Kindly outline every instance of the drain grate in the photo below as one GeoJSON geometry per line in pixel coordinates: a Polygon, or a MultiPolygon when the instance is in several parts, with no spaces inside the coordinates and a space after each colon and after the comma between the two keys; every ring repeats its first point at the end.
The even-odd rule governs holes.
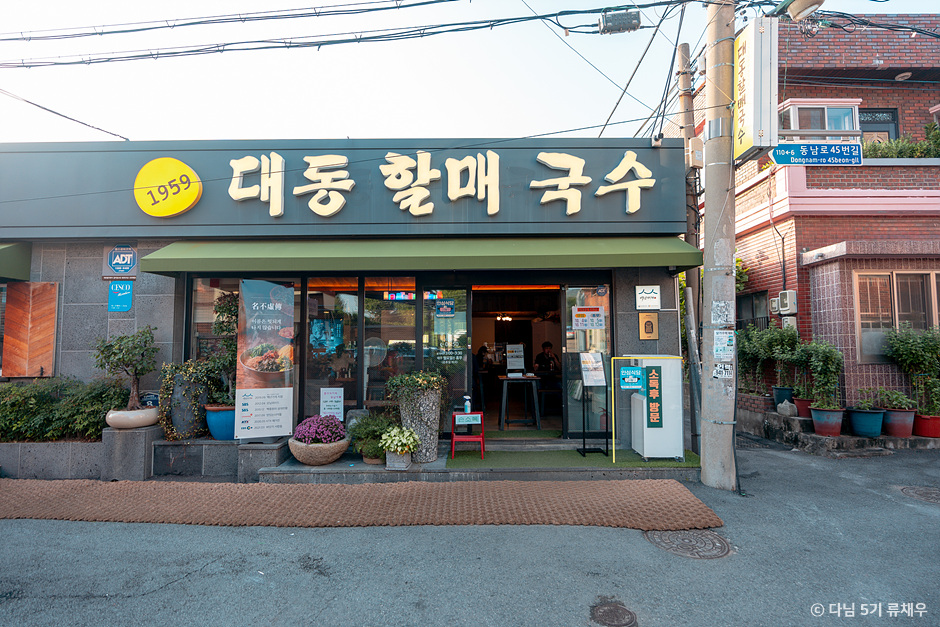
{"type": "Polygon", "coordinates": [[[599,602],[591,607],[591,621],[607,627],[636,627],[638,623],[635,614],[627,608],[619,601],[605,597],[600,597],[599,602]]]}
{"type": "Polygon", "coordinates": [[[644,535],[648,541],[659,548],[681,556],[696,559],[713,559],[725,557],[730,554],[731,550],[729,543],[720,535],[710,530],[682,530],[678,531],[645,531],[644,535]]]}
{"type": "Polygon", "coordinates": [[[923,501],[936,504],[940,504],[940,488],[920,486],[909,486],[901,488],[901,492],[907,496],[923,501]]]}

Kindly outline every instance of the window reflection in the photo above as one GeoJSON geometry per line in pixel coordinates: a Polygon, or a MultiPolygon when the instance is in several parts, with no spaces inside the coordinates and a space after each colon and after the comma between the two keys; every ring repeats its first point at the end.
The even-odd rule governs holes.
{"type": "Polygon", "coordinates": [[[342,390],[344,408],[348,410],[357,406],[358,400],[358,312],[359,312],[358,281],[357,277],[309,278],[307,288],[307,314],[306,329],[307,353],[305,399],[305,416],[320,413],[321,391],[327,389],[342,390]]]}
{"type": "Polygon", "coordinates": [[[363,392],[365,407],[380,407],[392,404],[386,393],[385,385],[388,379],[395,375],[412,371],[415,367],[416,328],[415,307],[415,277],[367,277],[365,281],[365,294],[363,308],[365,334],[363,340],[364,356],[364,374],[361,388],[363,392]]]}

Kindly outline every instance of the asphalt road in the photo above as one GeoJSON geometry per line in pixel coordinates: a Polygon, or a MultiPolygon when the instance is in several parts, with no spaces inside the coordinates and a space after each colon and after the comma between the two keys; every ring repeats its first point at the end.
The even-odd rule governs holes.
{"type": "Polygon", "coordinates": [[[900,486],[940,486],[940,451],[902,451],[888,457],[830,460],[778,448],[738,450],[743,496],[691,484],[689,488],[726,522],[717,531],[733,547],[730,555],[715,560],[688,559],[657,548],[637,530],[582,527],[508,526],[318,529],[217,527],[17,520],[0,520],[0,626],[255,625],[588,626],[591,605],[615,599],[635,613],[639,627],[716,626],[940,625],[940,505],[907,497],[900,486]],[[925,615],[889,617],[890,604],[924,604],[925,615]],[[839,604],[854,606],[854,617],[835,616],[839,604]],[[882,616],[861,615],[879,606],[882,616]]]}

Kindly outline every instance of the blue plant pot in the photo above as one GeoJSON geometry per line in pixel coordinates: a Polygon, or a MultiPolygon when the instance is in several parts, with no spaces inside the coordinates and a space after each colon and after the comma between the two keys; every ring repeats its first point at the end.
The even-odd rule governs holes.
{"type": "Polygon", "coordinates": [[[853,433],[858,436],[872,438],[879,437],[881,434],[884,410],[880,409],[867,410],[863,409],[848,409],[850,424],[853,433]]]}
{"type": "Polygon", "coordinates": [[[235,440],[235,411],[234,407],[230,408],[219,409],[208,407],[206,409],[206,419],[210,433],[215,440],[235,440]]]}
{"type": "Polygon", "coordinates": [[[840,434],[844,410],[840,409],[836,410],[831,410],[815,408],[810,407],[815,433],[822,436],[838,437],[840,434]]]}

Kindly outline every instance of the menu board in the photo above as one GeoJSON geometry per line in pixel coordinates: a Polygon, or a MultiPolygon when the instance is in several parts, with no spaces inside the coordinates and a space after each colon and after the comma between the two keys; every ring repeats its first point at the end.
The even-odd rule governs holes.
{"type": "Polygon", "coordinates": [[[580,359],[583,385],[587,387],[594,386],[599,386],[606,387],[606,380],[601,353],[580,353],[580,359]]]}
{"type": "Polygon", "coordinates": [[[524,346],[521,344],[508,344],[506,349],[507,357],[507,361],[506,366],[507,370],[525,370],[524,346]]]}

